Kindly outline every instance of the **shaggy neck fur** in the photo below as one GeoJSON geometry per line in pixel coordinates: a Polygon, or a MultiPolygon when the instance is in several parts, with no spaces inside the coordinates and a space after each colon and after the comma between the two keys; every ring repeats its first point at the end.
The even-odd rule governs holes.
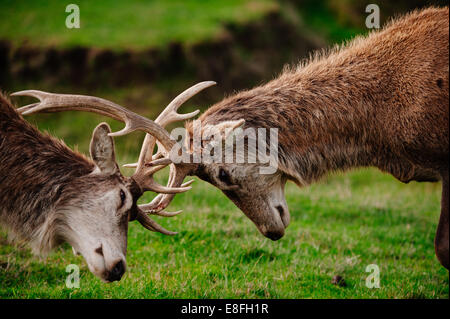
{"type": "Polygon", "coordinates": [[[431,8],[420,12],[415,12],[397,21],[391,22],[383,31],[371,33],[367,38],[357,38],[347,45],[315,56],[295,69],[286,70],[281,76],[267,84],[225,99],[208,110],[200,118],[204,124],[215,124],[225,121],[245,118],[245,127],[275,127],[279,129],[279,153],[281,170],[300,185],[309,184],[329,171],[361,166],[375,166],[406,182],[410,180],[433,180],[446,164],[448,153],[448,108],[448,48],[448,8],[440,9],[431,8]],[[434,126],[430,127],[430,115],[433,119],[434,126]]]}
{"type": "Polygon", "coordinates": [[[57,208],[66,187],[79,177],[90,174],[94,168],[94,164],[83,156],[70,150],[63,142],[41,133],[22,118],[15,110],[10,102],[0,94],[0,223],[12,232],[13,236],[30,243],[35,252],[46,252],[58,243],[58,228],[65,227],[63,215],[59,214],[57,208]]]}

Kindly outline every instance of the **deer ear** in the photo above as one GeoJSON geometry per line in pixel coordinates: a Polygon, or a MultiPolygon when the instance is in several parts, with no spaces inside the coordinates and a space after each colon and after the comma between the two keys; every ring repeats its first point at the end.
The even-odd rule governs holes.
{"type": "Polygon", "coordinates": [[[112,131],[107,123],[101,123],[94,129],[93,134],[90,145],[90,154],[92,159],[95,163],[102,173],[111,175],[117,172],[119,169],[115,160],[115,156],[114,141],[112,137],[108,135],[112,131]]]}
{"type": "Polygon", "coordinates": [[[242,127],[245,123],[245,119],[240,119],[238,120],[225,121],[216,125],[215,127],[226,140],[230,134],[236,129],[242,127]]]}

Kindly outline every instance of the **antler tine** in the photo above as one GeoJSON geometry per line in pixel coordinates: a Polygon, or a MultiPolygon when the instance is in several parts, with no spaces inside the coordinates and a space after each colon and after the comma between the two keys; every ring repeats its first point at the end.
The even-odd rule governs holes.
{"type": "MultiPolygon", "coordinates": [[[[139,205],[139,208],[143,210],[144,212],[152,214],[159,212],[165,209],[169,205],[173,198],[174,198],[175,194],[158,194],[150,203],[146,204],[139,205]]],[[[186,167],[182,167],[178,166],[173,169],[170,174],[168,184],[171,188],[175,185],[182,187],[187,187],[192,184],[195,180],[192,180],[182,183],[184,179],[187,174],[186,167]]]]}
{"type": "MultiPolygon", "coordinates": [[[[156,196],[150,203],[138,205],[140,206],[138,207],[146,213],[152,214],[156,214],[166,208],[174,196],[174,194],[163,194],[161,193],[156,196]]],[[[184,183],[179,187],[187,187],[192,184],[195,180],[191,180],[189,181],[184,183]]]]}
{"type": "MultiPolygon", "coordinates": [[[[40,112],[55,112],[71,110],[86,111],[95,113],[110,117],[125,123],[125,127],[120,131],[108,134],[111,136],[117,136],[124,135],[137,130],[140,130],[152,135],[162,143],[166,149],[170,149],[176,143],[164,128],[152,121],[135,113],[130,111],[123,107],[110,101],[101,98],[81,95],[59,94],[50,93],[36,90],[27,90],[14,93],[11,95],[18,96],[31,96],[39,99],[41,103],[36,103],[19,108],[18,111],[25,115],[40,112]]],[[[153,191],[166,194],[171,193],[179,193],[187,191],[191,189],[190,187],[176,187],[172,188],[156,183],[150,175],[146,175],[146,180],[136,172],[133,176],[143,191],[153,191]]],[[[151,168],[153,173],[168,165],[168,161],[160,161],[159,165],[151,168]]]]}
{"type": "MultiPolygon", "coordinates": [[[[169,103],[169,104],[160,114],[154,122],[158,124],[163,127],[166,127],[167,125],[176,121],[180,121],[185,120],[191,118],[199,113],[199,110],[186,114],[181,114],[177,113],[178,108],[190,98],[205,89],[216,84],[216,82],[212,81],[204,81],[197,84],[185,90],[169,103]]],[[[137,167],[138,169],[146,163],[151,161],[153,157],[153,152],[156,140],[152,135],[146,134],[141,150],[137,167]]],[[[170,150],[164,145],[163,145],[166,150],[170,150]]]]}
{"type": "MultiPolygon", "coordinates": [[[[151,164],[156,160],[164,158],[163,154],[160,152],[158,152],[158,153],[152,156],[152,162],[148,163],[146,163],[146,165],[151,164]]],[[[124,164],[123,167],[132,168],[137,168],[138,164],[137,162],[135,163],[124,164]]]]}
{"type": "Polygon", "coordinates": [[[206,88],[211,87],[217,83],[213,81],[204,81],[206,82],[201,82],[191,87],[184,91],[171,101],[164,111],[160,114],[156,120],[160,125],[164,127],[172,122],[185,120],[191,118],[199,113],[199,110],[186,114],[181,114],[177,113],[178,108],[190,98],[206,88]]]}
{"type": "Polygon", "coordinates": [[[162,165],[166,166],[167,165],[171,164],[173,162],[168,158],[160,158],[162,159],[153,160],[153,161],[149,163],[145,163],[145,166],[150,167],[152,167],[162,165]]]}
{"type": "Polygon", "coordinates": [[[151,231],[159,232],[166,235],[175,235],[178,233],[167,230],[160,225],[154,221],[143,212],[138,209],[138,211],[136,219],[142,226],[151,231]]]}
{"type": "Polygon", "coordinates": [[[165,217],[173,217],[180,214],[181,212],[182,214],[182,210],[178,210],[180,211],[172,212],[168,212],[162,211],[151,213],[152,214],[165,217]]]}
{"type": "MultiPolygon", "coordinates": [[[[206,82],[201,82],[191,87],[180,94],[173,100],[169,104],[166,108],[158,117],[155,122],[156,122],[162,126],[165,127],[171,123],[178,121],[183,121],[191,118],[195,116],[199,113],[199,110],[196,110],[190,113],[185,114],[181,114],[177,112],[180,106],[186,102],[190,98],[206,88],[218,84],[213,81],[204,81],[206,82]]],[[[161,145],[157,140],[158,150],[158,154],[161,154],[161,145]]],[[[144,143],[145,146],[145,140],[144,143]]]]}
{"type": "Polygon", "coordinates": [[[17,109],[17,111],[23,115],[27,115],[40,112],[54,112],[72,110],[76,110],[87,111],[96,113],[113,118],[126,123],[130,120],[125,121],[124,117],[119,115],[118,113],[127,110],[112,102],[100,98],[80,95],[56,94],[35,90],[26,90],[17,92],[11,94],[11,96],[29,96],[34,97],[40,100],[40,102],[24,106],[17,109]]]}
{"type": "MultiPolygon", "coordinates": [[[[173,122],[190,118],[198,114],[199,110],[186,114],[181,114],[177,113],[178,108],[190,98],[204,89],[217,84],[213,81],[204,81],[206,82],[201,82],[189,88],[177,96],[160,114],[154,122],[164,128],[167,125],[173,122]]],[[[162,157],[161,149],[170,150],[166,145],[158,143],[158,154],[153,155],[153,151],[157,140],[153,135],[146,134],[141,150],[138,162],[139,163],[126,165],[128,167],[136,167],[136,177],[142,180],[141,184],[146,182],[145,176],[154,174],[159,168],[157,163],[165,162],[161,158],[161,162],[156,162],[162,157]]],[[[180,187],[185,175],[181,179],[178,184],[172,183],[169,178],[169,188],[173,190],[175,189],[184,188],[180,187]]],[[[173,197],[169,198],[165,197],[166,208],[173,197]]],[[[171,166],[171,175],[173,170],[176,170],[174,163],[171,166]]]]}
{"type": "Polygon", "coordinates": [[[124,135],[137,130],[141,130],[154,136],[166,147],[170,149],[175,143],[171,138],[167,131],[159,125],[152,121],[135,113],[130,111],[123,107],[110,101],[97,97],[81,95],[61,94],[57,94],[34,90],[26,90],[13,93],[12,96],[31,96],[39,99],[40,103],[31,104],[17,109],[21,114],[26,115],[39,112],[55,112],[72,110],[93,112],[102,115],[107,116],[125,123],[125,128],[118,132],[110,133],[111,136],[117,136],[124,135]]]}
{"type": "Polygon", "coordinates": [[[163,186],[153,180],[153,178],[150,178],[146,183],[145,181],[144,191],[153,191],[158,193],[169,194],[183,193],[191,189],[191,187],[173,187],[163,186]]]}

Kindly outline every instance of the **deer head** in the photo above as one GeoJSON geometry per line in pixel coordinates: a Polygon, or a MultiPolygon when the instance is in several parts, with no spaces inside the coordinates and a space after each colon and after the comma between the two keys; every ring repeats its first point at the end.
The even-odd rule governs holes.
{"type": "MultiPolygon", "coordinates": [[[[211,144],[221,145],[223,158],[227,151],[232,155],[232,161],[228,161],[224,158],[215,162],[203,161],[186,174],[194,175],[220,189],[256,226],[263,235],[273,240],[278,240],[284,235],[285,229],[289,224],[290,216],[284,193],[284,188],[287,181],[287,176],[278,165],[271,166],[272,162],[262,162],[260,156],[255,156],[253,160],[248,159],[253,152],[258,155],[262,152],[266,153],[266,149],[261,149],[259,143],[255,151],[256,142],[252,146],[252,140],[258,139],[257,132],[250,127],[245,128],[245,119],[224,121],[214,124],[207,124],[201,117],[201,132],[202,140],[200,149],[202,154],[215,146],[211,144]],[[241,150],[237,146],[240,142],[244,146],[241,150]],[[207,138],[212,135],[216,137],[212,140],[207,138]],[[227,147],[227,142],[231,137],[231,142],[227,147]]],[[[195,134],[192,122],[186,124],[188,135],[191,136],[195,134]]],[[[189,141],[192,152],[196,152],[192,145],[193,141],[189,141]]],[[[170,186],[179,185],[174,183],[170,186]]]]}
{"type": "MultiPolygon", "coordinates": [[[[153,205],[136,205],[143,192],[150,191],[163,194],[175,194],[189,190],[192,182],[180,183],[178,187],[163,186],[154,181],[153,175],[172,162],[167,158],[152,159],[147,153],[140,157],[134,174],[130,177],[123,176],[116,162],[113,137],[124,135],[137,130],[145,131],[152,138],[147,138],[147,143],[157,139],[161,148],[171,150],[176,143],[163,127],[174,120],[190,118],[198,113],[182,114],[176,113],[176,109],[189,98],[205,88],[215,84],[207,81],[187,90],[177,97],[158,118],[156,123],[109,101],[94,97],[77,95],[55,94],[32,90],[14,93],[15,96],[30,96],[38,98],[41,102],[18,108],[19,112],[24,115],[43,111],[52,112],[70,110],[83,110],[98,113],[122,121],[126,124],[123,130],[113,133],[107,123],[102,123],[94,130],[90,146],[91,157],[96,168],[89,174],[77,178],[64,187],[60,199],[55,208],[55,219],[58,219],[55,237],[60,241],[67,241],[73,248],[74,252],[83,255],[91,272],[106,282],[120,280],[126,269],[126,258],[128,222],[136,220],[148,230],[160,232],[167,235],[177,234],[167,230],[148,217],[149,214],[171,217],[182,212],[165,212],[160,206],[157,210],[153,205]]],[[[42,231],[42,237],[48,232],[42,231]]]]}

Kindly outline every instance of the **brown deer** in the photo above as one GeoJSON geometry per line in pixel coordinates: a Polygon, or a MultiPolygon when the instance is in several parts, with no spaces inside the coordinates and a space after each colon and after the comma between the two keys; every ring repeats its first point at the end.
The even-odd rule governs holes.
{"type": "MultiPolygon", "coordinates": [[[[230,96],[207,110],[200,118],[203,129],[215,127],[220,131],[238,128],[279,128],[278,167],[274,174],[259,174],[260,163],[172,163],[168,187],[180,187],[186,175],[195,175],[221,189],[255,224],[261,233],[273,240],[281,239],[291,219],[284,196],[284,187],[287,180],[292,180],[299,186],[306,186],[332,171],[371,166],[391,174],[402,182],[442,180],[443,188],[441,215],[435,241],[436,255],[444,267],[449,268],[449,230],[448,217],[449,175],[448,170],[449,138],[449,11],[447,7],[416,11],[389,23],[383,30],[371,33],[366,37],[358,37],[349,43],[326,52],[317,54],[297,67],[285,70],[279,77],[264,85],[230,96]]],[[[149,162],[164,159],[164,150],[153,155],[155,138],[147,134],[142,147],[140,161],[149,162]]],[[[175,194],[161,194],[145,206],[148,211],[157,212],[167,207],[175,194]]],[[[25,110],[30,113],[37,111],[58,111],[64,109],[51,106],[25,110]]],[[[194,134],[192,123],[186,123],[191,140],[194,134]]],[[[192,143],[188,143],[189,150],[195,153],[192,143]]],[[[204,140],[201,145],[205,149],[209,142],[204,140]]]]}
{"type": "MultiPolygon", "coordinates": [[[[61,101],[70,101],[73,106],[88,109],[92,106],[100,108],[102,114],[123,120],[126,124],[125,129],[113,134],[106,123],[99,124],[94,131],[90,146],[91,160],[70,149],[62,142],[48,135],[43,134],[23,119],[12,106],[9,100],[0,93],[0,224],[8,229],[14,238],[30,244],[34,252],[43,255],[62,242],[68,242],[73,248],[75,252],[83,255],[92,273],[107,282],[120,280],[126,269],[127,230],[129,221],[137,220],[147,229],[169,235],[176,234],[166,230],[147,216],[149,212],[135,203],[145,191],[153,191],[159,193],[177,193],[189,190],[189,182],[174,188],[167,187],[160,185],[153,180],[153,174],[166,166],[169,162],[165,160],[145,163],[140,162],[133,177],[125,177],[121,173],[115,159],[113,136],[123,135],[136,130],[144,131],[156,137],[165,148],[172,148],[175,142],[159,124],[130,112],[120,106],[98,98],[86,98],[70,95],[35,94],[42,97],[52,105],[61,101]]],[[[187,90],[170,104],[164,114],[164,121],[184,120],[198,113],[182,114],[175,113],[179,106],[192,96],[213,83],[201,83],[187,90]]],[[[172,213],[159,211],[153,214],[169,217],[176,215],[181,212],[172,213]]]]}

